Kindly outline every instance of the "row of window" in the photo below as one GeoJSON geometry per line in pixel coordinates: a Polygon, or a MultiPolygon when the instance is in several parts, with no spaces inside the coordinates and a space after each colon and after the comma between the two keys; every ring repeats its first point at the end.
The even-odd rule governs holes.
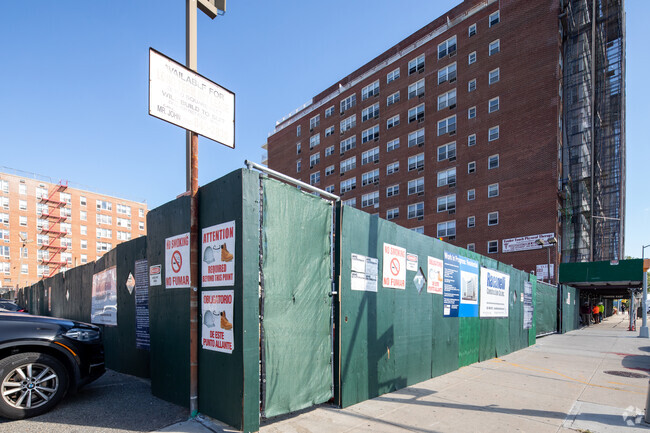
{"type": "MultiPolygon", "coordinates": [[[[457,89],[454,88],[438,96],[438,111],[448,107],[455,109],[457,89]]],[[[438,122],[438,135],[455,132],[455,116],[451,116],[438,122]]],[[[424,121],[425,107],[424,103],[408,110],[408,123],[424,121]]],[[[362,122],[379,118],[379,103],[376,103],[362,110],[362,122]]],[[[340,121],[340,132],[343,134],[357,125],[357,118],[354,114],[340,121]]],[[[409,98],[424,95],[424,79],[409,86],[409,98]]],[[[499,110],[500,106],[499,96],[488,100],[488,114],[499,110]]],[[[386,120],[386,128],[390,129],[400,124],[400,115],[398,114],[386,120]]],[[[500,80],[500,68],[489,72],[488,83],[493,84],[500,80]]],[[[310,150],[321,143],[320,133],[310,136],[310,150]]],[[[400,99],[399,91],[387,97],[387,106],[391,105],[400,99]]],[[[378,139],[379,126],[377,125],[361,133],[365,134],[376,133],[371,139],[378,139]]],[[[471,92],[477,89],[476,78],[468,82],[468,91],[471,92]]],[[[476,107],[471,107],[468,111],[468,118],[476,118],[476,107]]],[[[320,124],[320,114],[311,119],[310,123],[316,126],[320,124]]],[[[330,126],[325,131],[326,137],[334,134],[335,130],[334,126],[330,126]]],[[[297,142],[297,153],[301,153],[301,143],[297,142]]]]}
{"type": "MultiPolygon", "coordinates": [[[[456,52],[457,47],[456,42],[457,38],[454,36],[438,45],[438,60],[448,56],[453,56],[456,52]]],[[[456,79],[456,63],[440,69],[438,73],[438,84],[456,79]]],[[[408,62],[408,75],[424,72],[425,62],[425,56],[422,54],[408,62]]],[[[362,101],[379,95],[379,79],[375,81],[361,89],[361,97],[362,101]]],[[[424,95],[424,79],[410,85],[408,89],[409,99],[424,95]]],[[[356,94],[352,94],[339,102],[341,115],[356,105],[356,94]]],[[[488,44],[488,55],[492,56],[500,52],[500,40],[498,39],[488,44]]],[[[388,84],[400,78],[400,67],[386,73],[386,83],[388,84]]],[[[310,131],[320,125],[320,113],[310,119],[310,131]]],[[[399,91],[387,97],[387,106],[399,101],[399,91]]],[[[490,27],[500,21],[500,14],[499,10],[490,16],[490,27]]],[[[474,64],[478,58],[475,51],[468,55],[468,64],[474,64]]],[[[470,37],[476,34],[476,24],[472,24],[467,30],[470,37]]],[[[331,117],[334,112],[334,105],[325,110],[325,118],[331,117]]],[[[297,125],[297,136],[301,136],[301,126],[297,125]]],[[[471,90],[471,83],[467,88],[471,90]]]]}
{"type": "MultiPolygon", "coordinates": [[[[110,215],[96,214],[96,223],[100,225],[103,224],[112,225],[112,218],[110,215]]],[[[131,228],[131,220],[117,217],[116,220],[116,224],[118,227],[131,228]]],[[[4,213],[0,213],[0,224],[7,226],[9,225],[9,214],[4,213]]],[[[48,221],[39,219],[37,222],[37,229],[48,229],[50,225],[48,221]]],[[[71,223],[60,222],[61,231],[66,231],[71,234],[71,223]]],[[[28,227],[28,220],[27,216],[19,216],[19,225],[23,227],[28,227]]],[[[145,230],[145,223],[139,220],[138,225],[139,230],[145,230]]],[[[87,230],[87,226],[83,225],[80,225],[80,229],[82,233],[87,230]]],[[[86,220],[85,216],[82,216],[82,220],[86,220]]]]}

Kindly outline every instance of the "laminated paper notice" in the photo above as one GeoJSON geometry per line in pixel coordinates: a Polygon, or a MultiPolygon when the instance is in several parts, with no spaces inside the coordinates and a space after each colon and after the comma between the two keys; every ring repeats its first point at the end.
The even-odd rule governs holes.
{"type": "Polygon", "coordinates": [[[219,290],[217,291],[205,291],[201,294],[202,306],[202,348],[204,349],[227,353],[232,353],[234,347],[233,314],[234,290],[219,290]]]}
{"type": "Polygon", "coordinates": [[[351,256],[351,290],[358,291],[364,291],[377,292],[378,264],[378,259],[352,253],[351,256]]]}

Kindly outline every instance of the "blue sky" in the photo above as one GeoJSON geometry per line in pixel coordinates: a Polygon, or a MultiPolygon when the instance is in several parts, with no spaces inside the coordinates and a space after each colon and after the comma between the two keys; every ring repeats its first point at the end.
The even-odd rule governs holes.
{"type": "MultiPolygon", "coordinates": [[[[185,190],[185,133],[181,129],[148,115],[148,51],[150,46],[183,63],[185,58],[185,0],[89,1],[40,1],[32,2],[0,1],[0,34],[3,61],[0,70],[0,166],[41,174],[54,180],[65,179],[76,186],[148,203],[150,209],[172,199],[185,190]]],[[[378,0],[285,1],[231,0],[226,14],[213,20],[198,12],[198,72],[236,93],[236,147],[235,151],[206,139],[199,139],[199,181],[201,185],[243,166],[246,159],[260,162],[267,135],[278,121],[313,96],[457,4],[458,0],[419,1],[413,0],[392,1],[378,0]]],[[[641,244],[650,244],[650,203],[645,197],[650,149],[642,125],[650,121],[647,44],[650,32],[644,18],[650,14],[650,1],[630,0],[626,2],[627,22],[627,190],[626,255],[641,256],[641,244]]]]}

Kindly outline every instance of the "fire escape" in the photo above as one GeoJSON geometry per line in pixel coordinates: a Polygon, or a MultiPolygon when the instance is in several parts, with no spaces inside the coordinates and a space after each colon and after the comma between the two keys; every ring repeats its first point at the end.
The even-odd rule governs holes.
{"type": "Polygon", "coordinates": [[[40,203],[47,206],[47,210],[42,213],[40,217],[44,222],[40,233],[48,236],[48,242],[41,245],[40,249],[48,251],[48,255],[43,257],[41,264],[48,266],[49,272],[48,277],[55,275],[62,266],[66,265],[66,261],[61,260],[60,254],[68,248],[67,246],[61,246],[60,239],[67,237],[67,232],[61,230],[61,223],[65,222],[67,218],[62,211],[65,207],[67,202],[60,200],[60,193],[65,191],[68,187],[67,182],[61,181],[49,193],[47,197],[41,197],[40,203]]]}

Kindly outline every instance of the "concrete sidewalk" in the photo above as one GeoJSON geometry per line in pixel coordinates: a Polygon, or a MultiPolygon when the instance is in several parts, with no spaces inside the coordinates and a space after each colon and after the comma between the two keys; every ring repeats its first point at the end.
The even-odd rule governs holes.
{"type": "MultiPolygon", "coordinates": [[[[606,318],[603,323],[562,335],[553,335],[539,339],[536,345],[498,359],[489,360],[341,410],[327,405],[322,405],[291,416],[282,416],[265,422],[260,429],[263,433],[350,432],[523,432],[650,432],[650,428],[642,421],[647,396],[650,367],[650,339],[638,339],[638,332],[627,331],[629,318],[626,314],[606,318]]],[[[205,420],[192,420],[160,430],[167,432],[232,432],[236,430],[205,420]]]]}

